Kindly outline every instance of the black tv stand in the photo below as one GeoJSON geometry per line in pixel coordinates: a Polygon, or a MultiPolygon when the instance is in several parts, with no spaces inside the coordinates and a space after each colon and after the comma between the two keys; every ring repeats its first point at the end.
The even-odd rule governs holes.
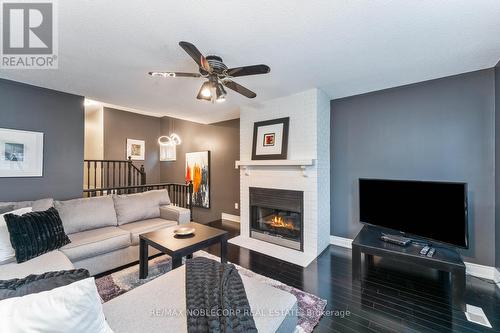
{"type": "Polygon", "coordinates": [[[355,280],[360,280],[362,276],[361,254],[363,253],[365,258],[365,263],[373,261],[373,256],[385,257],[407,263],[411,263],[442,271],[449,272],[451,276],[453,301],[453,305],[465,312],[465,305],[463,298],[465,287],[465,265],[457,251],[449,248],[439,247],[431,258],[421,255],[420,252],[422,245],[417,243],[412,243],[405,247],[385,242],[380,238],[385,230],[376,227],[365,225],[359,233],[352,243],[352,278],[355,280]]]}

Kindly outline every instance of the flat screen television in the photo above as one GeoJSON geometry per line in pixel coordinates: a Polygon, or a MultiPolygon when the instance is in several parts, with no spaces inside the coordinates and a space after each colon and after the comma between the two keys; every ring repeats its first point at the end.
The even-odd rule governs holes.
{"type": "Polygon", "coordinates": [[[417,236],[462,248],[468,248],[468,222],[467,183],[461,183],[372,179],[359,179],[359,196],[360,222],[368,224],[393,229],[405,234],[417,236]]]}

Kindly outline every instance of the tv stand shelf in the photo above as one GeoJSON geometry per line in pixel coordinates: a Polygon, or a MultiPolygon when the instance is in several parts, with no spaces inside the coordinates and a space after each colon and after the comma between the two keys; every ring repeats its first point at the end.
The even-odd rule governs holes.
{"type": "Polygon", "coordinates": [[[365,225],[359,233],[352,243],[352,276],[354,280],[358,280],[362,277],[363,269],[361,262],[361,254],[364,253],[365,260],[365,264],[373,261],[373,256],[382,257],[423,266],[450,273],[453,292],[453,305],[465,311],[465,305],[463,301],[463,294],[465,290],[465,265],[457,251],[449,248],[440,247],[436,247],[436,251],[432,258],[421,255],[419,253],[423,246],[419,244],[412,243],[405,247],[385,242],[380,239],[383,230],[381,228],[365,225]]]}

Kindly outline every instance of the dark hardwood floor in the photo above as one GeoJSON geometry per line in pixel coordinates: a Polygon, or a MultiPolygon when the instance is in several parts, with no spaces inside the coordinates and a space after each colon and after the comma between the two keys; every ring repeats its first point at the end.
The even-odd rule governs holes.
{"type": "MultiPolygon", "coordinates": [[[[466,303],[482,307],[494,329],[468,322],[463,312],[451,307],[447,275],[439,274],[435,271],[406,265],[396,262],[375,259],[373,264],[367,270],[360,282],[353,282],[351,278],[351,250],[331,245],[315,260],[306,269],[244,248],[228,244],[228,260],[262,275],[272,278],[328,300],[326,308],[333,315],[323,317],[314,332],[423,332],[427,333],[440,332],[500,332],[500,289],[493,284],[467,275],[467,285],[465,297],[466,303]],[[339,316],[337,311],[343,311],[347,315],[339,316]]],[[[239,224],[227,221],[215,221],[209,225],[229,231],[231,238],[239,234],[239,224]]],[[[218,255],[218,245],[210,248],[209,252],[218,255]]]]}

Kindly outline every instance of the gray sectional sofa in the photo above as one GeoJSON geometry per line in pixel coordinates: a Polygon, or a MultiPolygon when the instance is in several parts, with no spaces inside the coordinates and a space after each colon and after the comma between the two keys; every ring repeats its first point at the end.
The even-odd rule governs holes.
{"type": "MultiPolygon", "coordinates": [[[[20,264],[12,262],[0,266],[0,279],[18,278],[33,274],[54,270],[61,270],[75,268],[85,268],[93,275],[101,273],[127,264],[138,260],[139,253],[138,240],[139,234],[179,224],[190,222],[190,210],[171,205],[167,190],[157,190],[137,194],[84,198],[65,201],[53,201],[49,199],[33,202],[3,203],[18,208],[32,205],[34,210],[44,210],[53,205],[59,212],[65,231],[72,242],[57,251],[54,251],[20,264]]],[[[150,254],[155,255],[155,250],[151,249],[150,254]]]]}
{"type": "MultiPolygon", "coordinates": [[[[159,190],[130,195],[87,198],[64,201],[53,201],[49,199],[33,202],[2,203],[13,208],[33,207],[33,210],[45,210],[53,205],[58,210],[65,230],[71,242],[59,250],[53,251],[22,263],[11,262],[0,265],[0,280],[25,277],[30,274],[39,274],[50,271],[69,270],[75,268],[85,268],[93,275],[113,269],[138,260],[139,252],[139,234],[190,222],[190,210],[171,205],[167,191],[159,190]]],[[[185,267],[182,266],[103,304],[103,309],[106,320],[115,333],[156,332],[187,332],[186,318],[185,267]]],[[[260,314],[253,317],[258,331],[264,333],[286,333],[295,332],[298,321],[296,296],[261,282],[258,278],[243,276],[242,279],[252,311],[260,314]]],[[[156,250],[150,249],[149,254],[154,255],[156,250]]]]}

